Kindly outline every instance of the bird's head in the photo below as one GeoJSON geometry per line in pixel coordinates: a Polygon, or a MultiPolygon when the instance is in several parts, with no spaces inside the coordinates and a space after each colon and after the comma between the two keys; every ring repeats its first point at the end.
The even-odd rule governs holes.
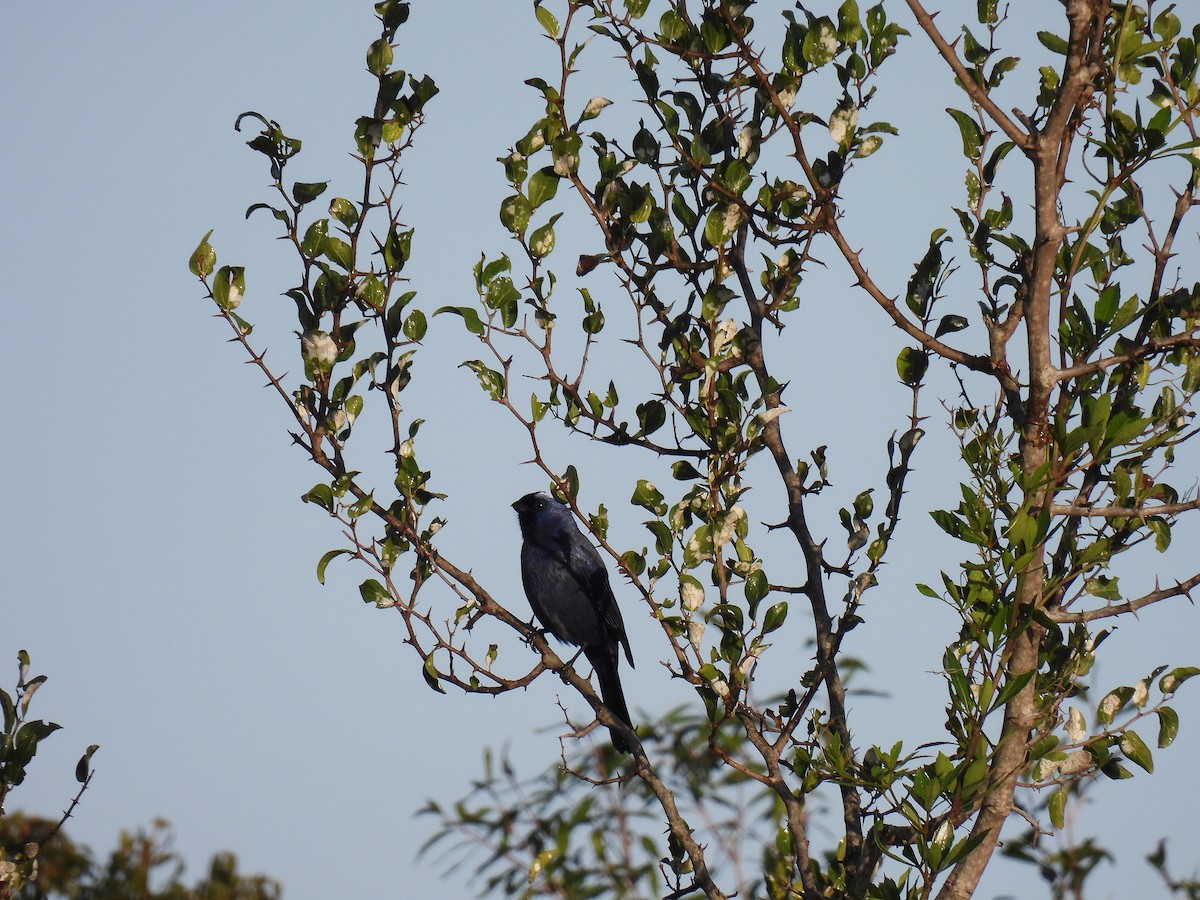
{"type": "Polygon", "coordinates": [[[544,492],[533,492],[512,503],[512,508],[517,512],[522,534],[526,534],[532,529],[558,523],[570,523],[571,517],[569,508],[544,492]]]}

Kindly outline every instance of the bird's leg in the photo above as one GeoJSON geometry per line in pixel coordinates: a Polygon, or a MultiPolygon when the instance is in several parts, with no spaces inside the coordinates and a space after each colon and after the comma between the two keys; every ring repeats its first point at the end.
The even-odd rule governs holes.
{"type": "MultiPolygon", "coordinates": [[[[535,616],[528,621],[525,625],[530,631],[546,639],[550,636],[550,632],[546,629],[541,627],[535,616]]],[[[532,646],[531,641],[527,638],[523,638],[528,645],[532,646]]]]}

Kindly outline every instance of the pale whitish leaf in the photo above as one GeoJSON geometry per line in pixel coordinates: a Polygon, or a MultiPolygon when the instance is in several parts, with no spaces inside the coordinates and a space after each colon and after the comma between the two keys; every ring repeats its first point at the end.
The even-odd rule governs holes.
{"type": "Polygon", "coordinates": [[[1066,729],[1069,740],[1073,743],[1080,743],[1086,736],[1087,732],[1086,727],[1086,723],[1082,714],[1077,708],[1072,707],[1069,712],[1066,729]]]}
{"type": "Polygon", "coordinates": [[[760,426],[765,426],[776,419],[780,416],[791,411],[790,407],[784,406],[779,406],[772,409],[764,411],[758,414],[756,418],[760,426]]]}
{"type": "Polygon", "coordinates": [[[580,121],[586,121],[594,118],[598,116],[602,110],[611,105],[614,102],[604,97],[594,97],[589,99],[580,117],[580,121]]]}

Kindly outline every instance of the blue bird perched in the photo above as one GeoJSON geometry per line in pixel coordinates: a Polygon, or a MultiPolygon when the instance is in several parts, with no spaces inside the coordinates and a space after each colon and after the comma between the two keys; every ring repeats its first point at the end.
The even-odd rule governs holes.
{"type": "MultiPolygon", "coordinates": [[[[597,674],[602,699],[612,714],[633,728],[618,673],[619,646],[623,647],[630,666],[634,664],[620,611],[610,585],[607,571],[597,550],[579,529],[568,507],[544,493],[529,493],[512,504],[517,513],[523,541],[521,556],[522,583],[534,614],[543,627],[561,641],[579,646],[597,674]]],[[[633,748],[614,730],[612,734],[613,748],[627,754],[633,748]]]]}

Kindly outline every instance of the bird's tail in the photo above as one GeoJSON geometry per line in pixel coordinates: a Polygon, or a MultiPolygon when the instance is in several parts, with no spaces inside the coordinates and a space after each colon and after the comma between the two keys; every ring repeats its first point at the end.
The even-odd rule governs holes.
{"type": "MultiPolygon", "coordinates": [[[[633,725],[629,714],[618,671],[618,660],[615,647],[600,647],[595,649],[585,648],[585,654],[595,670],[599,683],[601,696],[605,704],[614,715],[632,729],[633,725]]],[[[614,729],[609,729],[614,749],[621,753],[631,753],[633,747],[614,729]]]]}

